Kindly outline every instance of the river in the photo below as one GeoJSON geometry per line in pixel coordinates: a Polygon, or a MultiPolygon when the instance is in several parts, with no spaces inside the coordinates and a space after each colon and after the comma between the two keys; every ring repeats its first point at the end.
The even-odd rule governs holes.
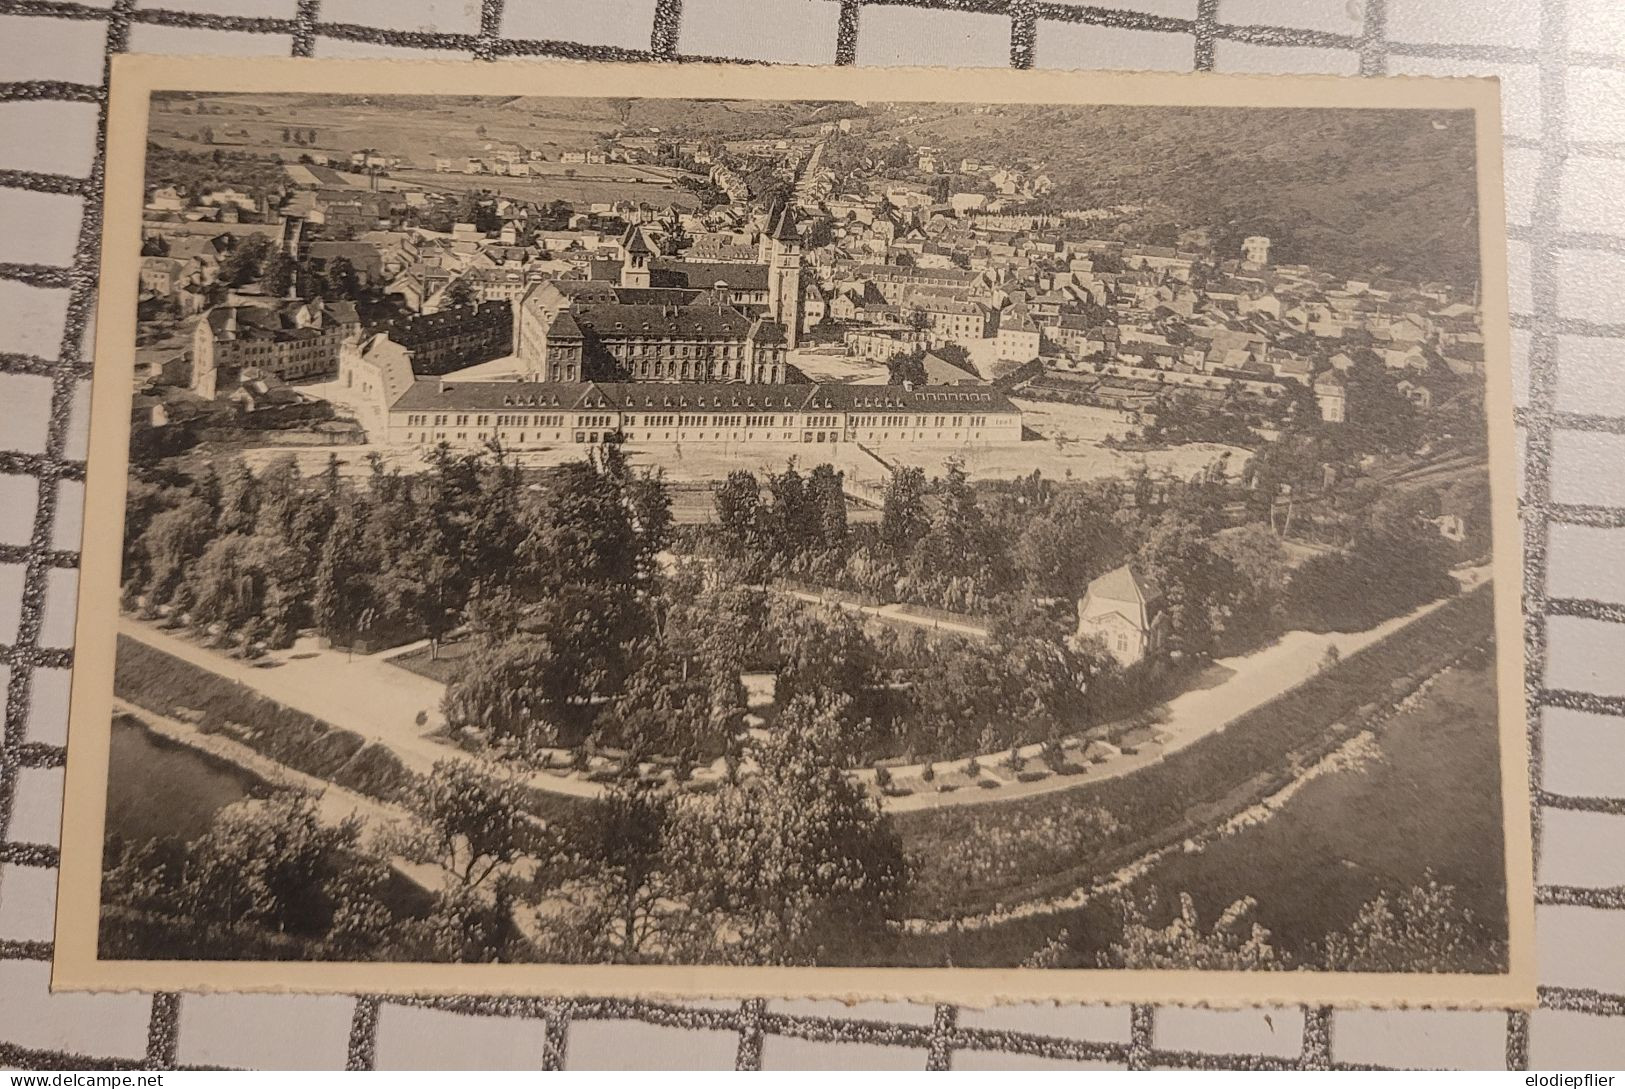
{"type": "Polygon", "coordinates": [[[133,841],[172,836],[191,841],[205,833],[219,810],[246,797],[265,797],[271,790],[262,779],[245,770],[214,759],[191,748],[159,737],[130,715],[115,715],[112,723],[107,808],[107,831],[133,841]]]}

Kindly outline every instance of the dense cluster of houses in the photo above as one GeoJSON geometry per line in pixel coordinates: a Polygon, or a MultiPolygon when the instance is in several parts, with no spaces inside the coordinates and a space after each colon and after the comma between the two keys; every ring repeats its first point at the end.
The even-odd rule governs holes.
{"type": "MultiPolygon", "coordinates": [[[[854,118],[828,122],[817,136],[728,140],[715,157],[697,142],[678,148],[731,202],[700,210],[622,201],[596,202],[566,211],[492,193],[479,196],[476,220],[433,231],[420,225],[425,211],[467,199],[427,188],[381,188],[302,162],[300,183],[274,201],[229,190],[187,194],[161,185],[149,191],[147,234],[163,241],[140,267],[143,305],[166,304],[193,327],[188,367],[155,357],[152,374],[184,378],[199,397],[223,397],[246,377],[284,382],[339,375],[344,360],[405,358],[416,378],[430,378],[510,355],[519,379],[565,390],[603,382],[812,387],[797,374],[798,351],[839,352],[878,363],[926,352],[928,385],[966,385],[1022,367],[1035,388],[1132,411],[1178,388],[1211,397],[1277,398],[1295,382],[1311,391],[1325,421],[1345,420],[1353,344],[1366,346],[1403,379],[1400,390],[1427,408],[1439,368],[1470,375],[1484,366],[1478,307],[1447,285],[1339,278],[1303,265],[1272,263],[1268,237],[1248,237],[1232,252],[1218,252],[1196,231],[1169,247],[1123,242],[1102,227],[1136,209],[1022,210],[1055,185],[1038,163],[960,160],[952,169],[934,147],[917,148],[916,172],[957,174],[963,192],[913,181],[839,179],[821,165],[825,135],[854,132],[854,118]],[[317,269],[346,265],[369,305],[363,315],[349,298],[269,297],[255,285],[221,285],[220,267],[249,234],[263,234],[277,251],[317,269]],[[738,169],[767,162],[796,181],[790,200],[767,210],[754,204],[738,169]]],[[[1003,436],[998,426],[867,426],[858,407],[829,426],[745,426],[742,434],[1003,436]]],[[[436,171],[509,174],[544,158],[539,151],[497,141],[481,159],[436,157],[436,171]]],[[[632,161],[672,150],[652,137],[630,137],[583,153],[632,161]]],[[[417,384],[368,373],[363,380],[407,397],[428,397],[417,384]]],[[[401,165],[371,148],[350,156],[357,172],[401,165]]],[[[390,431],[416,440],[473,431],[393,424],[390,431]]],[[[700,424],[672,435],[733,434],[736,429],[700,424]]],[[[560,422],[558,435],[595,432],[560,422]]],[[[909,410],[898,418],[937,418],[938,413],[909,410]]]]}

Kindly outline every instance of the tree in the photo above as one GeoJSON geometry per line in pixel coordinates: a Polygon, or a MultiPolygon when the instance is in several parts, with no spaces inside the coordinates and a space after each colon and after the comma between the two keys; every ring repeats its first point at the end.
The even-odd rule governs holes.
{"type": "Polygon", "coordinates": [[[322,292],[324,297],[346,300],[355,300],[361,296],[361,283],[359,274],[351,261],[347,257],[339,256],[329,261],[324,270],[324,288],[322,292]]]}
{"type": "Polygon", "coordinates": [[[472,284],[468,282],[466,278],[459,278],[449,283],[444,292],[444,304],[446,308],[459,308],[473,306],[477,303],[476,293],[472,284]]]}
{"type": "Polygon", "coordinates": [[[813,525],[813,536],[818,546],[827,550],[845,551],[848,533],[847,505],[843,484],[845,475],[826,462],[814,467],[806,479],[806,499],[813,525]]]}
{"type": "Polygon", "coordinates": [[[1474,914],[1457,903],[1455,887],[1440,883],[1430,870],[1422,882],[1396,895],[1387,889],[1365,903],[1345,929],[1328,936],[1325,947],[1325,967],[1333,971],[1430,973],[1492,970],[1492,966],[1475,964],[1483,955],[1474,914]]]}
{"type": "Polygon", "coordinates": [[[243,800],[220,810],[208,832],[188,849],[179,901],[184,911],[199,923],[229,925],[247,922],[277,933],[326,939],[341,916],[348,916],[346,944],[372,926],[373,941],[387,928],[387,915],[373,893],[384,882],[383,866],[357,851],[362,824],[355,817],[331,826],[321,822],[313,797],[287,790],[264,800],[243,800]]]}
{"type": "Polygon", "coordinates": [[[265,235],[253,234],[239,240],[222,263],[219,272],[219,279],[229,286],[240,286],[257,281],[261,278],[263,266],[274,252],[273,244],[265,235]]]}
{"type": "Polygon", "coordinates": [[[719,525],[719,533],[725,554],[737,559],[751,555],[758,547],[763,505],[760,485],[755,475],[747,469],[731,470],[722,483],[713,488],[713,504],[719,525]]]}
{"type": "Polygon", "coordinates": [[[987,575],[990,550],[986,521],[962,462],[952,458],[933,490],[940,503],[928,531],[920,543],[919,553],[924,569],[939,577],[977,577],[987,575]]]}
{"type": "Polygon", "coordinates": [[[923,470],[917,467],[897,466],[888,477],[879,532],[880,540],[894,558],[901,559],[912,555],[917,543],[930,526],[925,507],[927,481],[923,470]]]}
{"type": "Polygon", "coordinates": [[[313,619],[318,630],[330,640],[347,642],[354,638],[361,615],[371,606],[371,589],[367,576],[366,558],[362,550],[361,527],[352,504],[345,504],[341,508],[322,546],[319,562],[315,573],[312,605],[313,619]]]}
{"type": "Polygon", "coordinates": [[[480,766],[462,758],[437,761],[428,775],[415,781],[400,801],[417,819],[417,827],[397,833],[390,846],[414,862],[436,866],[461,890],[480,888],[502,868],[518,861],[530,844],[530,821],[522,809],[523,799],[519,782],[492,767],[480,766]]]}
{"type": "Polygon", "coordinates": [[[907,874],[900,838],[875,801],[829,757],[831,738],[840,728],[834,710],[799,699],[786,707],[775,736],[757,750],[761,773],[707,796],[689,796],[680,805],[664,853],[687,862],[673,877],[678,896],[688,904],[693,927],[689,940],[695,960],[753,964],[863,963],[892,944],[891,927],[900,916],[907,874]]]}
{"type": "Polygon", "coordinates": [[[722,739],[709,737],[713,721],[709,678],[689,662],[678,657],[653,639],[638,640],[627,651],[632,664],[628,677],[598,721],[598,729],[626,750],[628,771],[634,770],[637,764],[661,755],[681,762],[686,768],[705,751],[720,751],[722,739]]]}
{"type": "Polygon", "coordinates": [[[600,956],[627,964],[645,959],[651,946],[670,940],[666,930],[680,910],[671,901],[667,865],[674,857],[664,849],[673,810],[672,797],[645,783],[618,783],[594,801],[584,827],[588,830],[582,854],[588,873],[586,880],[598,916],[587,929],[600,956]]]}
{"type": "Polygon", "coordinates": [[[1170,648],[1201,658],[1212,654],[1238,601],[1242,586],[1232,563],[1213,549],[1211,536],[1198,522],[1169,511],[1160,519],[1137,554],[1142,572],[1162,593],[1169,620],[1170,648]]]}
{"type": "Polygon", "coordinates": [[[1101,958],[1103,967],[1151,969],[1232,971],[1276,969],[1290,966],[1285,957],[1270,944],[1271,933],[1250,919],[1258,904],[1250,897],[1233,902],[1207,930],[1203,930],[1190,894],[1180,893],[1178,910],[1164,926],[1154,922],[1158,905],[1154,891],[1144,902],[1126,898],[1119,902],[1123,920],[1122,936],[1101,958]]]}

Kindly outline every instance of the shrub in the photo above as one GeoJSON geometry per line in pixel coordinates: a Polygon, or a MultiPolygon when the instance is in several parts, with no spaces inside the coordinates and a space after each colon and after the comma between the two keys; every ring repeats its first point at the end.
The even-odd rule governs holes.
{"type": "Polygon", "coordinates": [[[883,765],[875,765],[875,782],[877,786],[883,790],[891,785],[893,781],[893,777],[889,769],[883,765]]]}

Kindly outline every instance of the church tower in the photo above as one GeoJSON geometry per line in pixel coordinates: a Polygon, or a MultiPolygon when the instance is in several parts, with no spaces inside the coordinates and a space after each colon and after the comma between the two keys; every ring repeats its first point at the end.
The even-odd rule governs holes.
{"type": "Polygon", "coordinates": [[[631,225],[621,239],[622,263],[619,282],[621,287],[636,288],[649,288],[651,284],[650,260],[654,251],[637,225],[631,225]]]}
{"type": "Polygon", "coordinates": [[[802,323],[801,238],[796,232],[790,207],[786,204],[770,222],[768,233],[768,307],[770,316],[784,327],[787,347],[794,348],[798,346],[802,323]]]}

